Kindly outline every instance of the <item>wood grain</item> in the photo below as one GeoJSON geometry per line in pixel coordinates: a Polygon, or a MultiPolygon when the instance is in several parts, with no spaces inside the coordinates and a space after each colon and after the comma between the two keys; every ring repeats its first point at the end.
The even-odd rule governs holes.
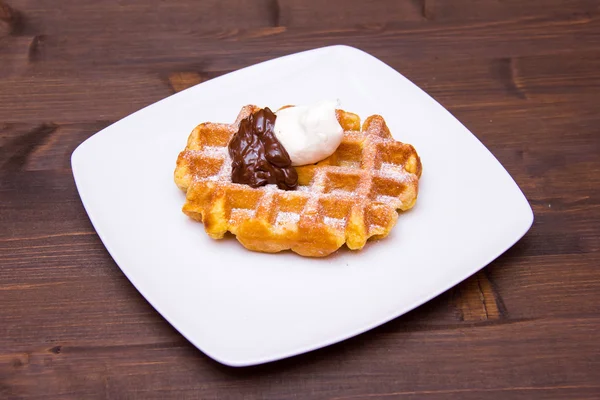
{"type": "Polygon", "coordinates": [[[252,0],[166,1],[155,0],[0,0],[0,399],[54,398],[351,399],[600,399],[600,267],[600,17],[600,3],[595,0],[384,0],[380,1],[252,0]],[[173,93],[253,63],[315,47],[340,43],[356,46],[375,55],[423,88],[472,130],[514,177],[533,207],[536,222],[525,237],[481,272],[417,309],[370,332],[322,350],[274,363],[241,370],[220,366],[193,347],[150,306],[122,274],[98,238],[79,200],[70,169],[70,154],[80,142],[124,116],[173,93]]]}
{"type": "Polygon", "coordinates": [[[395,333],[376,329],[369,340],[361,337],[295,359],[248,369],[229,369],[216,365],[186,343],[180,341],[143,345],[132,344],[107,346],[80,345],[73,343],[57,346],[52,343],[30,351],[4,354],[4,375],[10,386],[4,394],[16,396],[36,395],[40,390],[28,384],[31,379],[37,379],[40,386],[55,394],[106,397],[134,396],[148,398],[159,398],[166,395],[236,398],[240,396],[280,398],[285,399],[297,398],[299,391],[320,398],[362,398],[382,396],[446,395],[460,398],[466,394],[499,397],[510,395],[512,391],[533,396],[540,392],[551,398],[572,394],[574,388],[590,395],[597,392],[598,348],[587,339],[595,333],[599,319],[590,317],[583,319],[545,319],[471,327],[467,329],[441,329],[421,331],[404,331],[400,326],[395,333]],[[544,370],[544,378],[535,378],[538,370],[544,370]],[[168,367],[170,379],[166,380],[163,374],[168,367]],[[460,382],[456,382],[456,375],[466,377],[460,382]],[[397,362],[398,354],[402,354],[402,363],[397,362]],[[435,379],[435,389],[431,388],[431,379],[435,379]],[[564,323],[569,323],[569,330],[565,332],[564,323]]]}

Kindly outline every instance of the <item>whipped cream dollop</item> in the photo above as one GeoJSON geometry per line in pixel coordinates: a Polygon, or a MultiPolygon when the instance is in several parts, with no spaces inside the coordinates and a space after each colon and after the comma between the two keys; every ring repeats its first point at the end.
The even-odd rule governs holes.
{"type": "Polygon", "coordinates": [[[276,112],[276,119],[274,129],[275,135],[288,153],[292,162],[292,166],[297,166],[313,164],[326,158],[333,154],[342,141],[343,129],[336,118],[336,109],[339,105],[338,101],[323,101],[310,105],[302,105],[285,108],[276,112]]]}

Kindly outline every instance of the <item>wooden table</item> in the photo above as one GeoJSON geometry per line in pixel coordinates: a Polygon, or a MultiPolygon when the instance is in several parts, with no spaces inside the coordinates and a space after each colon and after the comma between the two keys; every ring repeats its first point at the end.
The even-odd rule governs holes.
{"type": "Polygon", "coordinates": [[[0,0],[0,398],[208,398],[453,399],[507,398],[528,399],[600,398],[600,4],[599,0],[432,0],[374,1],[352,0],[180,0],[0,0]],[[81,141],[120,118],[186,87],[257,62],[311,48],[342,43],[362,48],[394,67],[432,95],[473,131],[505,166],[530,200],[536,219],[531,231],[515,247],[472,278],[414,311],[364,335],[315,352],[263,366],[235,369],[217,364],[190,345],[138,293],[116,266],[94,231],[79,200],[70,169],[70,154],[81,141]]]}

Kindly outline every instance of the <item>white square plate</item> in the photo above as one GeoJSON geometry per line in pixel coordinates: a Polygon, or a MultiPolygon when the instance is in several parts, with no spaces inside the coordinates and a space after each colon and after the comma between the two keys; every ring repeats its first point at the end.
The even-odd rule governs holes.
{"type": "Polygon", "coordinates": [[[432,98],[386,64],[355,48],[335,46],[295,54],[242,69],[183,91],[135,113],[97,133],[78,147],[72,155],[72,167],[80,196],[94,226],[114,260],[144,297],[180,332],[203,352],[225,365],[244,366],[263,363],[306,352],[349,338],[408,312],[467,278],[503,253],[526,233],[533,221],[532,211],[523,194],[504,168],[473,134],[432,98]],[[177,153],[183,149],[190,131],[203,121],[232,122],[243,105],[254,104],[274,108],[287,104],[298,104],[340,98],[343,109],[358,113],[363,119],[374,113],[384,116],[395,138],[414,145],[424,163],[418,202],[412,210],[403,214],[387,239],[369,243],[360,253],[343,250],[325,259],[307,259],[288,252],[274,255],[248,252],[234,239],[214,241],[204,233],[202,224],[190,220],[180,211],[185,198],[172,181],[177,153]]]}

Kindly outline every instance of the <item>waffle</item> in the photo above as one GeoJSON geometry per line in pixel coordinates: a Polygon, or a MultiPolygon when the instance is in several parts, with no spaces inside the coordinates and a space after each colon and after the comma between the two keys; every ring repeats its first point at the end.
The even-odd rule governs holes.
{"type": "Polygon", "coordinates": [[[231,161],[227,149],[230,138],[237,132],[240,121],[259,109],[255,106],[244,106],[233,124],[203,123],[196,127],[190,135],[186,147],[179,155],[174,176],[176,184],[187,194],[183,212],[190,217],[203,223],[206,231],[211,238],[220,239],[229,231],[249,250],[272,253],[289,249],[303,256],[320,257],[327,256],[345,244],[352,250],[361,249],[369,238],[379,239],[387,236],[397,221],[399,210],[408,210],[415,204],[418,192],[418,182],[422,169],[419,156],[411,145],[395,141],[381,116],[374,115],[367,118],[361,128],[359,116],[337,109],[337,118],[344,130],[343,140],[334,154],[315,165],[296,167],[299,178],[298,191],[283,191],[272,185],[256,188],[231,182],[231,161]]]}

